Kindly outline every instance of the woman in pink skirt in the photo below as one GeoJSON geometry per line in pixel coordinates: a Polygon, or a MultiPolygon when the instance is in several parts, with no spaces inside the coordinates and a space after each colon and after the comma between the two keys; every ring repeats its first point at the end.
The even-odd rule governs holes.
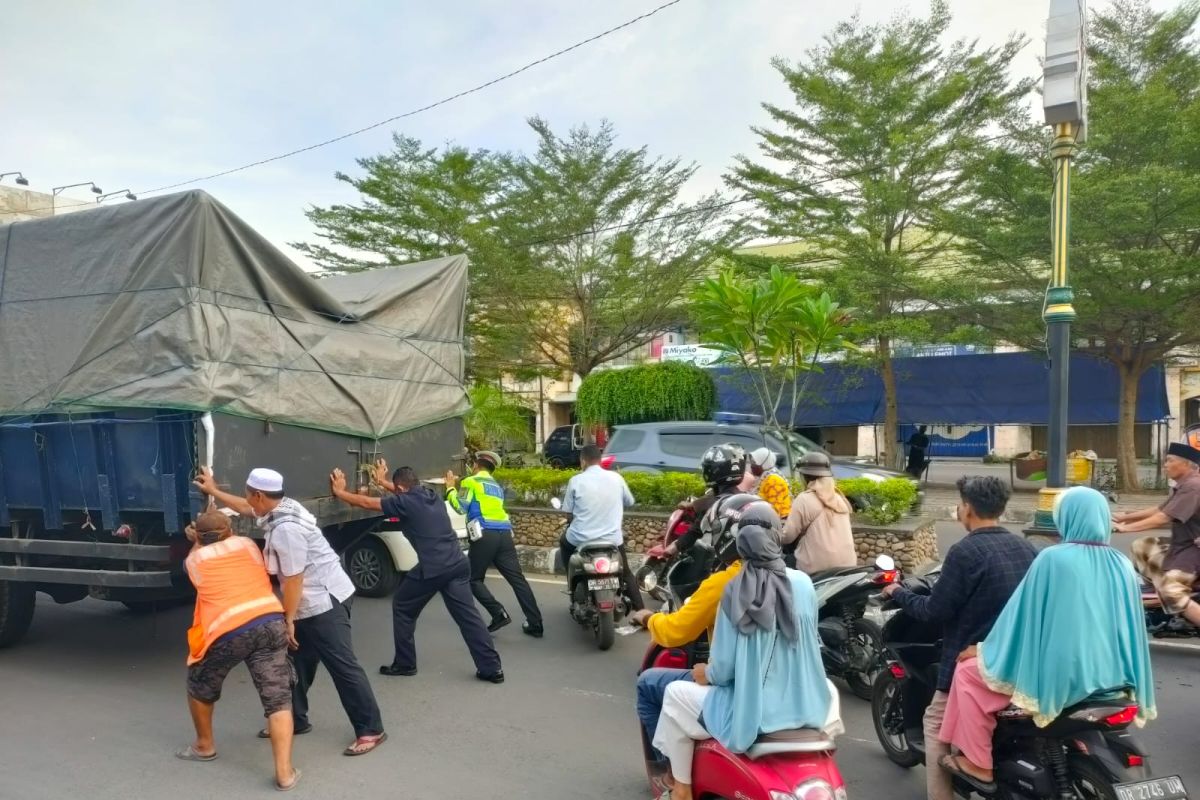
{"type": "Polygon", "coordinates": [[[960,751],[941,760],[942,767],[987,792],[993,789],[992,736],[996,726],[995,713],[1012,704],[1031,714],[1035,724],[1045,728],[1066,708],[1110,687],[1129,686],[1132,700],[1141,706],[1136,722],[1139,726],[1156,716],[1150,658],[1140,594],[1140,582],[1129,559],[1108,545],[1112,523],[1106,499],[1093,489],[1078,486],[1059,495],[1053,515],[1063,542],[1040,553],[985,640],[961,653],[939,738],[960,751]]]}

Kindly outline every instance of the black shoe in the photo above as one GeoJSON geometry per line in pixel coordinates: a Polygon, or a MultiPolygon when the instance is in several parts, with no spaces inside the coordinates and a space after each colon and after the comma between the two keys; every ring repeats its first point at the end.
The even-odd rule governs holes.
{"type": "Polygon", "coordinates": [[[494,684],[503,684],[505,679],[503,671],[500,671],[492,674],[485,674],[478,671],[476,675],[477,679],[494,684]]]}
{"type": "Polygon", "coordinates": [[[534,638],[543,638],[544,634],[544,628],[540,625],[534,626],[527,622],[523,624],[522,630],[525,634],[534,638]]]}
{"type": "Polygon", "coordinates": [[[402,676],[409,677],[417,675],[417,667],[405,668],[394,664],[382,666],[379,669],[380,674],[386,676],[402,676]]]}
{"type": "Polygon", "coordinates": [[[494,633],[511,623],[512,619],[506,612],[503,616],[495,617],[492,619],[488,627],[489,632],[494,633]]]}

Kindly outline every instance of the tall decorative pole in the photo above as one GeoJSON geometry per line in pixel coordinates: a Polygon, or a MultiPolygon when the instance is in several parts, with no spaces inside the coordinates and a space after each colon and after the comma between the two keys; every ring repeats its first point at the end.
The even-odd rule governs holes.
{"type": "Polygon", "coordinates": [[[1084,0],[1051,0],[1047,29],[1043,95],[1044,118],[1054,134],[1050,149],[1054,164],[1054,184],[1052,196],[1052,271],[1043,311],[1051,363],[1049,401],[1047,482],[1041,493],[1033,531],[1051,533],[1055,528],[1051,514],[1055,497],[1067,484],[1068,383],[1071,342],[1070,330],[1076,314],[1072,304],[1073,293],[1069,283],[1070,185],[1072,160],[1078,147],[1085,139],[1087,119],[1086,85],[1087,81],[1086,10],[1084,0]]]}

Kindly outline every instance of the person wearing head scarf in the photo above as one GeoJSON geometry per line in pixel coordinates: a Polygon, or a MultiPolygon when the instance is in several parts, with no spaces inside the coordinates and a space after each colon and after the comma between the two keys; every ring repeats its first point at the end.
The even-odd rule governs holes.
{"type": "Polygon", "coordinates": [[[790,563],[794,563],[795,567],[809,574],[822,570],[856,566],[858,562],[851,521],[851,504],[838,488],[833,475],[831,461],[825,453],[815,451],[805,455],[796,468],[805,481],[805,489],[795,497],[784,526],[782,543],[790,563]]]}
{"type": "Polygon", "coordinates": [[[745,753],[762,734],[801,728],[823,729],[831,736],[841,732],[836,692],[823,673],[817,629],[817,600],[811,580],[803,573],[785,568],[778,539],[778,519],[769,527],[751,522],[740,527],[736,544],[743,563],[743,571],[726,586],[719,608],[709,663],[695,666],[694,682],[676,681],[668,686],[652,744],[669,759],[673,780],[671,800],[691,800],[692,760],[695,740],[715,738],[732,753],[745,753]]]}
{"type": "Polygon", "coordinates": [[[1154,690],[1138,575],[1127,557],[1110,546],[1111,520],[1107,500],[1093,489],[1078,486],[1058,496],[1053,515],[1063,543],[1042,550],[984,641],[964,651],[953,682],[939,739],[962,752],[942,758],[942,767],[989,791],[993,781],[992,738],[996,725],[995,714],[1012,703],[1031,715],[1036,726],[1046,727],[1068,707],[1113,687],[1127,687],[1129,699],[1140,706],[1135,722],[1139,727],[1156,716],[1154,690]]]}

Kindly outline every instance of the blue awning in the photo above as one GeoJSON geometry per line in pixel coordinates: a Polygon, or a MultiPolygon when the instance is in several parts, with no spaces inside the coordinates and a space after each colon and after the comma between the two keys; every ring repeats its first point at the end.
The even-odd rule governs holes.
{"type": "MultiPolygon", "coordinates": [[[[900,358],[894,360],[900,423],[918,424],[973,425],[1017,424],[1046,425],[1048,417],[1049,361],[1041,352],[1012,353],[900,358]]],[[[818,427],[882,423],[884,415],[884,395],[881,377],[875,369],[843,364],[826,364],[823,372],[812,375],[796,416],[796,425],[818,427]]],[[[1086,353],[1071,354],[1068,421],[1074,425],[1116,424],[1118,420],[1119,376],[1112,362],[1086,353]]],[[[762,414],[757,398],[746,376],[738,368],[724,367],[713,369],[721,411],[762,414]]],[[[1140,376],[1136,422],[1155,422],[1169,415],[1164,367],[1157,363],[1140,376]]],[[[781,420],[789,419],[790,398],[785,397],[778,414],[781,420]]]]}

